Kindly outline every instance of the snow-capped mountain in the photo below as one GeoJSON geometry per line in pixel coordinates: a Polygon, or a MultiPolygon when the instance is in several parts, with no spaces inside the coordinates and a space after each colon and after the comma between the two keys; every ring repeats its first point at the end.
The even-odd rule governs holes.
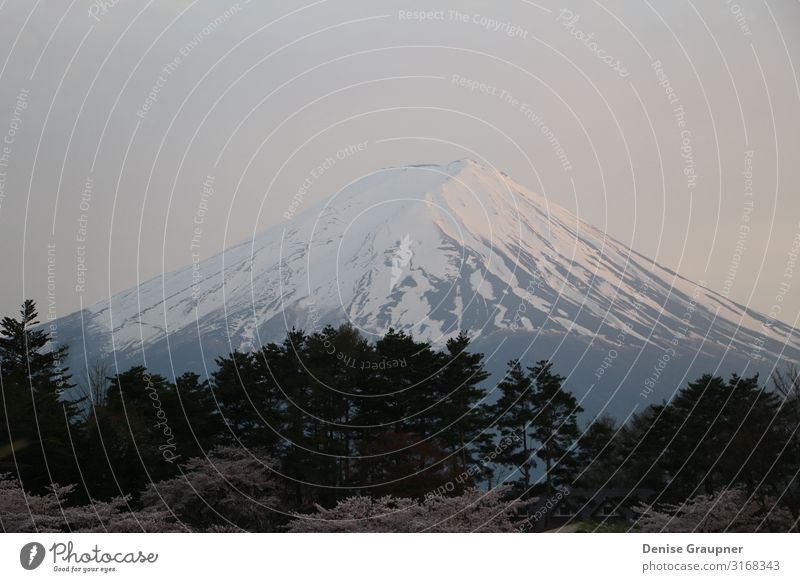
{"type": "Polygon", "coordinates": [[[350,185],[326,201],[202,263],[168,273],[58,321],[59,339],[71,345],[73,370],[99,357],[112,358],[121,370],[145,360],[149,367],[169,375],[191,369],[203,373],[213,368],[213,358],[234,349],[255,349],[261,344],[282,339],[292,326],[312,331],[349,321],[368,335],[384,333],[391,326],[440,344],[463,328],[488,357],[490,370],[501,371],[508,359],[520,357],[524,362],[553,357],[557,369],[568,377],[573,390],[587,398],[583,406],[598,409],[609,402],[640,403],[666,396],[697,372],[740,373],[767,372],[781,356],[798,359],[800,338],[792,329],[741,306],[658,265],[499,172],[466,159],[443,166],[431,165],[383,169],[350,185]]]}

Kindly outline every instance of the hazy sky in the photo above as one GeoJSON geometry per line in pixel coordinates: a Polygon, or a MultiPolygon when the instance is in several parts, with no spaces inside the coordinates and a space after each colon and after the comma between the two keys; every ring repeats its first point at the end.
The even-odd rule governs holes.
{"type": "Polygon", "coordinates": [[[382,167],[473,158],[495,166],[658,262],[766,313],[784,292],[778,318],[794,326],[800,311],[800,264],[791,266],[792,243],[800,234],[800,87],[800,2],[724,1],[530,2],[526,0],[437,2],[322,0],[317,2],[135,1],[0,0],[0,223],[4,248],[0,313],[11,313],[26,296],[40,301],[42,311],[64,315],[161,273],[191,263],[195,219],[203,219],[198,249],[204,258],[281,220],[310,172],[331,156],[336,162],[311,183],[296,208],[299,212],[362,175],[382,167]],[[362,151],[336,154],[358,143],[362,151]]]}

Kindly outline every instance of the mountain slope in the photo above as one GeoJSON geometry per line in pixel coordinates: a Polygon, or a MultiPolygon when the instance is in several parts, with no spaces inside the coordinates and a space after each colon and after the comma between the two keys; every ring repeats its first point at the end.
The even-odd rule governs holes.
{"type": "Polygon", "coordinates": [[[168,273],[58,322],[60,339],[72,346],[74,363],[83,363],[84,339],[91,359],[114,356],[120,369],[142,361],[143,352],[149,366],[168,373],[211,368],[213,357],[235,349],[251,349],[282,338],[292,326],[312,331],[349,321],[368,335],[384,333],[389,327],[407,330],[438,344],[465,328],[490,357],[490,367],[499,371],[510,357],[554,358],[576,389],[601,406],[613,395],[627,403],[657,395],[668,395],[691,368],[712,370],[727,358],[720,372],[767,371],[782,353],[796,359],[800,351],[800,340],[790,327],[777,323],[766,326],[766,318],[663,268],[505,176],[467,159],[442,166],[415,166],[383,170],[359,180],[315,208],[195,266],[168,273]]]}

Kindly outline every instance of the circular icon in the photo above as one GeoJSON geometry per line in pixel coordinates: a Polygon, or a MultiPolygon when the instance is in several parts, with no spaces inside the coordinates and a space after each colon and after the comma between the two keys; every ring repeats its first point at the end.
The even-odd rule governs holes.
{"type": "Polygon", "coordinates": [[[27,570],[33,570],[40,566],[44,559],[46,552],[44,547],[42,544],[35,542],[30,542],[23,546],[20,552],[20,562],[23,568],[27,570]]]}

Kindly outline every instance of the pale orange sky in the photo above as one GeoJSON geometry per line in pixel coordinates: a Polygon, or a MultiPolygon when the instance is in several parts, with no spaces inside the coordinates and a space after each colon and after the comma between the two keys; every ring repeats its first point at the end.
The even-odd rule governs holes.
{"type": "Polygon", "coordinates": [[[791,265],[792,242],[800,233],[799,105],[800,5],[796,2],[572,2],[565,4],[526,1],[429,3],[350,1],[271,3],[210,1],[120,2],[104,11],[88,0],[72,4],[7,0],[0,9],[0,220],[5,248],[0,313],[10,313],[27,296],[61,316],[161,273],[191,263],[193,251],[205,258],[279,221],[314,168],[350,145],[365,144],[310,181],[295,209],[299,212],[375,168],[471,157],[493,165],[658,262],[762,312],[771,311],[787,282],[794,287],[782,296],[778,318],[793,325],[800,311],[800,265],[791,265]],[[203,213],[202,231],[193,248],[198,210],[203,213]],[[420,21],[419,10],[434,11],[420,21]]]}

